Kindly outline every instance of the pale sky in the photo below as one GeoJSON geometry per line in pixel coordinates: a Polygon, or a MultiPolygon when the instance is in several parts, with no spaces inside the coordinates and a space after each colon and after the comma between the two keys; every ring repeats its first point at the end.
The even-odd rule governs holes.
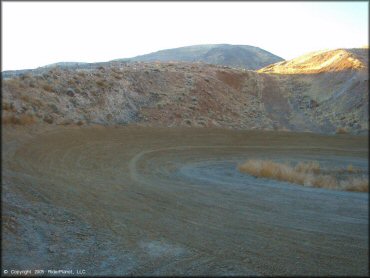
{"type": "Polygon", "coordinates": [[[291,59],[312,51],[327,49],[360,47],[368,44],[368,1],[356,2],[12,2],[2,2],[2,70],[33,68],[61,61],[92,62],[107,61],[119,58],[126,58],[149,53],[159,50],[191,45],[225,43],[257,46],[285,59],[291,59]]]}

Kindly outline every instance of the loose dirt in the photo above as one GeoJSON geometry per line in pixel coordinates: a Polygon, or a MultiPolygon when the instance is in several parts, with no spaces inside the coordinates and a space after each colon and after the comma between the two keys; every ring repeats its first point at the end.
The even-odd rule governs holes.
{"type": "Polygon", "coordinates": [[[236,165],[250,158],[297,161],[314,160],[324,164],[346,165],[351,164],[356,168],[368,169],[368,152],[367,137],[353,136],[347,134],[326,136],[309,133],[299,133],[226,130],[222,129],[123,127],[20,127],[3,128],[3,172],[2,176],[3,230],[3,269],[85,269],[87,275],[319,275],[368,275],[368,194],[306,187],[265,179],[259,179],[239,172],[236,165]]]}

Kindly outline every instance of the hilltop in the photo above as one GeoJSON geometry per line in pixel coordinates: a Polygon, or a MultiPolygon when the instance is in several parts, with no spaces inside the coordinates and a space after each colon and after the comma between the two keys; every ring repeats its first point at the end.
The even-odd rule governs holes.
{"type": "Polygon", "coordinates": [[[255,70],[283,60],[282,58],[260,48],[252,46],[244,45],[216,44],[210,44],[208,45],[197,45],[163,50],[144,55],[137,56],[129,59],[124,59],[126,62],[127,60],[134,61],[143,61],[147,62],[152,61],[157,61],[168,62],[172,61],[195,62],[201,62],[209,64],[222,65],[237,68],[241,68],[255,70]]]}
{"type": "Polygon", "coordinates": [[[310,74],[328,72],[349,70],[366,68],[368,61],[368,49],[362,48],[357,49],[341,49],[320,51],[309,53],[288,61],[282,61],[268,66],[258,70],[258,72],[263,73],[290,74],[310,74]]]}
{"type": "Polygon", "coordinates": [[[123,64],[125,63],[140,62],[195,62],[216,65],[228,66],[235,68],[256,70],[277,62],[283,61],[283,59],[258,47],[243,45],[215,44],[209,44],[205,45],[196,45],[164,50],[129,58],[124,58],[116,59],[111,61],[90,63],[82,62],[59,62],[50,64],[33,69],[11,70],[2,72],[2,77],[5,78],[22,75],[27,73],[40,74],[46,69],[51,68],[55,68],[75,70],[80,69],[96,69],[102,66],[110,66],[118,63],[123,64]]]}

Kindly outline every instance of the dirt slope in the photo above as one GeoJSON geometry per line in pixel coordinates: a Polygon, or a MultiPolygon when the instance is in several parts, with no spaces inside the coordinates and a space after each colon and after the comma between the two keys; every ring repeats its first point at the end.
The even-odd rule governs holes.
{"type": "Polygon", "coordinates": [[[363,133],[368,131],[368,71],[358,69],[312,74],[269,74],[201,64],[185,63],[114,63],[98,68],[73,70],[56,68],[46,69],[36,74],[29,73],[3,80],[3,123],[11,123],[46,122],[52,124],[95,123],[109,125],[133,123],[149,126],[187,126],[220,127],[242,129],[255,129],[303,131],[310,131],[322,133],[333,133],[339,128],[344,128],[353,133],[363,133]]]}

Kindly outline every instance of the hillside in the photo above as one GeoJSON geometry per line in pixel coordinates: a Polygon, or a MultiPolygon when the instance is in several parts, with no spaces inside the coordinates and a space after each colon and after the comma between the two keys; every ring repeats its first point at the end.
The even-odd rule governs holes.
{"type": "Polygon", "coordinates": [[[237,68],[252,69],[252,70],[259,69],[263,67],[283,60],[283,59],[275,55],[257,47],[242,45],[216,44],[212,44],[208,45],[199,45],[163,50],[152,53],[131,58],[130,61],[162,61],[166,62],[173,61],[196,62],[203,62],[209,64],[223,65],[237,68]]]}
{"type": "Polygon", "coordinates": [[[256,124],[268,127],[268,120],[258,111],[260,99],[258,95],[247,93],[249,86],[258,86],[258,74],[208,65],[187,63],[135,63],[123,64],[117,63],[109,66],[92,69],[83,69],[75,70],[55,68],[51,69],[45,69],[43,73],[35,74],[27,74],[4,80],[3,97],[3,120],[12,119],[13,116],[18,118],[24,115],[30,115],[37,121],[60,124],[77,123],[94,123],[111,125],[116,124],[139,123],[144,125],[165,126],[215,126],[251,128],[256,124]],[[252,84],[245,84],[247,79],[252,84]]]}
{"type": "MultiPolygon", "coordinates": [[[[19,75],[3,80],[3,124],[28,124],[34,122],[53,124],[99,124],[110,125],[135,123],[143,126],[184,127],[221,127],[235,129],[284,130],[295,131],[308,131],[322,133],[334,133],[338,128],[343,128],[353,133],[366,133],[368,129],[368,81],[367,66],[348,68],[344,70],[311,74],[274,74],[234,69],[220,66],[181,62],[166,63],[158,62],[136,62],[126,63],[114,62],[103,66],[72,69],[55,67],[19,75]]],[[[360,57],[366,54],[361,50],[350,52],[360,57]]]]}
{"type": "Polygon", "coordinates": [[[368,48],[359,48],[357,49],[340,49],[328,51],[321,51],[308,54],[292,60],[271,65],[258,71],[260,73],[266,73],[278,80],[281,87],[288,91],[293,92],[293,102],[297,104],[292,106],[297,111],[291,119],[291,122],[297,122],[298,126],[309,119],[315,122],[329,122],[338,127],[342,125],[349,130],[358,129],[359,125],[367,128],[368,114],[368,48]]]}
{"type": "Polygon", "coordinates": [[[279,62],[258,70],[258,72],[265,73],[288,74],[311,74],[327,72],[340,71],[366,68],[366,64],[368,63],[368,49],[364,48],[358,49],[342,49],[318,51],[306,54],[292,60],[279,62]]]}

